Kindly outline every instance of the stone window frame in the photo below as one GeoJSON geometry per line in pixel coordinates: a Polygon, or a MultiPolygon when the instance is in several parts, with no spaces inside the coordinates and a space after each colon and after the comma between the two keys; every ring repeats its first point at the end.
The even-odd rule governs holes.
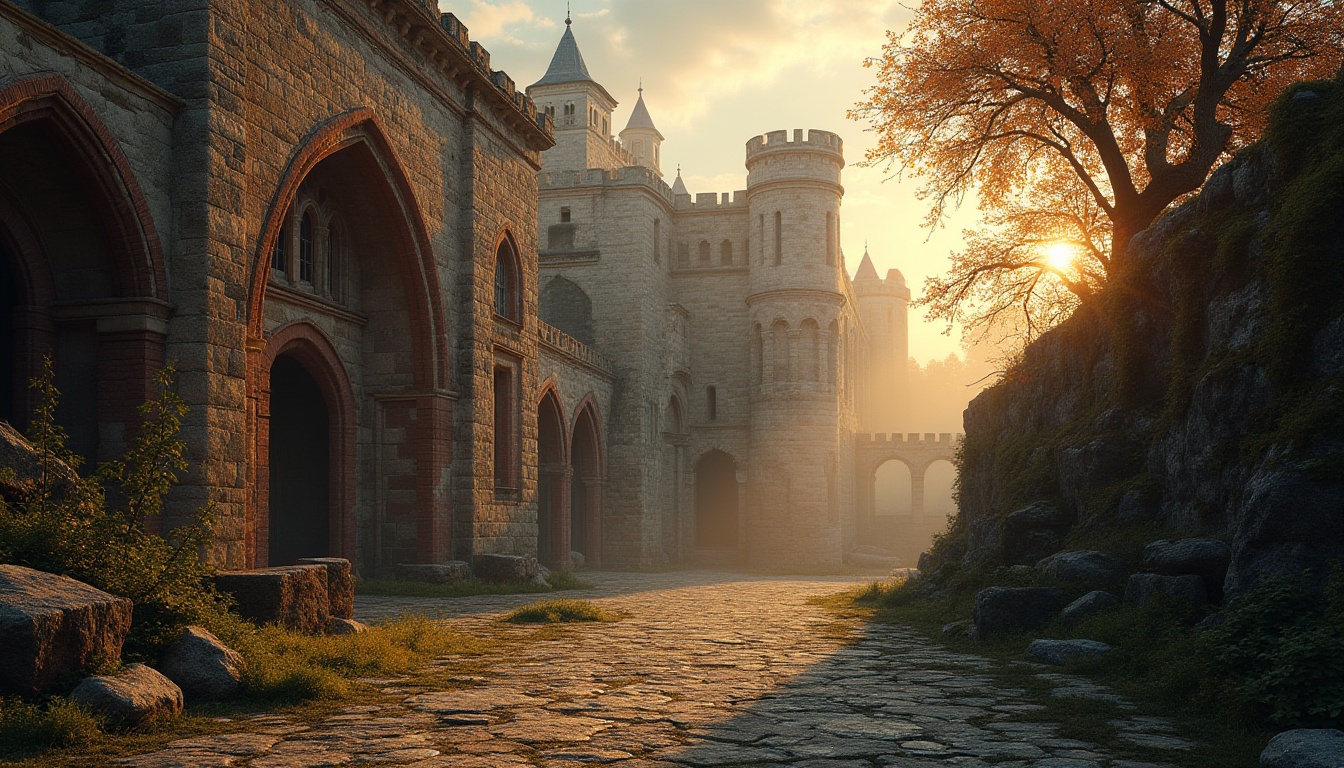
{"type": "Polygon", "coordinates": [[[698,245],[698,263],[702,266],[709,266],[711,262],[711,247],[708,240],[702,239],[698,245]]]}
{"type": "Polygon", "coordinates": [[[718,407],[717,386],[708,384],[705,388],[706,414],[707,420],[711,422],[718,422],[718,407]]]}
{"type": "Polygon", "coordinates": [[[493,298],[492,305],[495,315],[499,318],[520,324],[522,320],[521,303],[521,272],[517,250],[512,241],[512,237],[506,233],[500,240],[495,252],[495,268],[493,278],[493,298]]]}
{"type": "Polygon", "coordinates": [[[297,197],[282,220],[279,233],[271,257],[271,280],[294,290],[305,292],[344,306],[352,293],[349,289],[350,229],[345,223],[347,216],[341,211],[319,201],[319,195],[308,190],[297,197]],[[312,222],[309,276],[304,276],[303,251],[303,223],[306,216],[312,222]],[[332,250],[333,239],[339,245],[337,251],[332,250]]]}
{"type": "Polygon", "coordinates": [[[733,263],[733,247],[731,239],[723,239],[720,244],[720,266],[731,266],[733,263]]]}

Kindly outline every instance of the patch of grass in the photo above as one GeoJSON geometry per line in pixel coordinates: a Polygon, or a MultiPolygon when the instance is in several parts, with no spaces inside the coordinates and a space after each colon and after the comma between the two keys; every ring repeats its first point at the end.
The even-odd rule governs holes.
{"type": "Polygon", "coordinates": [[[538,602],[519,607],[503,617],[502,621],[522,624],[584,622],[616,622],[620,617],[587,601],[568,599],[558,599],[538,602]]]}
{"type": "Polygon", "coordinates": [[[0,756],[7,758],[19,758],[37,754],[51,749],[88,746],[101,738],[101,722],[97,717],[67,699],[53,699],[42,705],[27,703],[15,697],[2,697],[0,701],[0,756]]]}
{"type": "Polygon", "coordinates": [[[335,700],[350,696],[360,677],[388,677],[411,671],[442,655],[478,655],[488,648],[482,641],[447,629],[423,616],[409,615],[372,627],[365,633],[342,636],[309,636],[296,634],[272,625],[230,639],[249,663],[243,681],[244,697],[265,702],[293,703],[314,700],[335,700]]]}
{"type": "Polygon", "coordinates": [[[442,598],[450,598],[485,595],[542,594],[554,591],[581,590],[594,588],[592,584],[581,580],[571,572],[554,571],[547,578],[547,584],[543,585],[532,582],[490,582],[474,579],[448,584],[437,584],[424,582],[382,579],[361,580],[357,586],[356,592],[361,595],[442,598]]]}

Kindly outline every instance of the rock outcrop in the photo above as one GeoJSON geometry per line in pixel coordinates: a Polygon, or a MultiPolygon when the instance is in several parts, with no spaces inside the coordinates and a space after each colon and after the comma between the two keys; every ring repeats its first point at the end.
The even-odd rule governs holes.
{"type": "Polygon", "coordinates": [[[1321,110],[1339,114],[1344,83],[1299,86],[1334,89],[1328,98],[1283,98],[1266,138],[1212,173],[1200,195],[1165,215],[1132,240],[1123,263],[1099,299],[1032,343],[1012,371],[974,400],[966,411],[959,518],[951,538],[927,570],[937,574],[1026,562],[1058,552],[1070,536],[1122,525],[1160,526],[1174,540],[1150,553],[1148,570],[1163,576],[1199,575],[1213,598],[1238,596],[1272,575],[1285,575],[1321,590],[1334,565],[1344,560],[1344,270],[1340,268],[1344,228],[1338,185],[1326,170],[1339,161],[1321,110]]]}
{"type": "Polygon", "coordinates": [[[132,614],[132,601],[111,595],[74,579],[14,565],[0,565],[0,692],[30,696],[45,692],[65,681],[72,682],[94,665],[120,659],[123,644],[130,629],[132,614]]]}
{"type": "Polygon", "coordinates": [[[984,637],[994,634],[1016,631],[1037,629],[1052,620],[1067,603],[1067,593],[1060,589],[1046,588],[1011,588],[991,587],[978,592],[973,605],[972,620],[977,637],[984,637]]]}

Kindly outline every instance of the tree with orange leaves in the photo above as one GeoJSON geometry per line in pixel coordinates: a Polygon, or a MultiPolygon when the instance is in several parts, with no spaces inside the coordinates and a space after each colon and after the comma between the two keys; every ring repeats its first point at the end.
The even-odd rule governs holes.
{"type": "Polygon", "coordinates": [[[928,281],[924,302],[932,319],[961,320],[982,328],[1002,322],[1010,311],[1022,310],[1027,337],[1058,320],[1123,269],[1127,244],[1172,204],[1198,189],[1217,162],[1258,136],[1272,102],[1287,84],[1328,75],[1340,66],[1344,44],[1344,8],[1333,0],[982,0],[924,0],[904,35],[889,32],[881,57],[868,62],[877,68],[877,83],[850,115],[870,121],[880,141],[866,156],[869,164],[890,163],[925,179],[921,195],[932,204],[927,223],[934,226],[974,188],[986,217],[981,230],[970,232],[948,275],[928,281]],[[1074,248],[1072,263],[1050,258],[1046,244],[1074,248]]]}

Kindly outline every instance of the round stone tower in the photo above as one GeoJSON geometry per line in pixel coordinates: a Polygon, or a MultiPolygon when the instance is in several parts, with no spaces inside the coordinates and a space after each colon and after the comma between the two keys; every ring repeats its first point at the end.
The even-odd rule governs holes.
{"type": "Polygon", "coordinates": [[[770,566],[827,567],[841,563],[841,507],[849,492],[846,480],[852,480],[852,460],[845,437],[855,428],[854,385],[850,372],[855,363],[856,316],[847,301],[839,247],[840,175],[844,164],[841,138],[826,131],[777,131],[751,139],[746,145],[747,189],[750,229],[750,272],[748,297],[752,363],[752,410],[749,472],[744,537],[748,563],[770,566]]]}
{"type": "Polygon", "coordinates": [[[853,281],[853,288],[868,341],[864,380],[861,384],[860,430],[865,432],[882,433],[900,432],[903,425],[903,408],[908,399],[908,309],[911,293],[898,269],[890,269],[885,280],[879,277],[866,250],[863,259],[853,281]]]}

